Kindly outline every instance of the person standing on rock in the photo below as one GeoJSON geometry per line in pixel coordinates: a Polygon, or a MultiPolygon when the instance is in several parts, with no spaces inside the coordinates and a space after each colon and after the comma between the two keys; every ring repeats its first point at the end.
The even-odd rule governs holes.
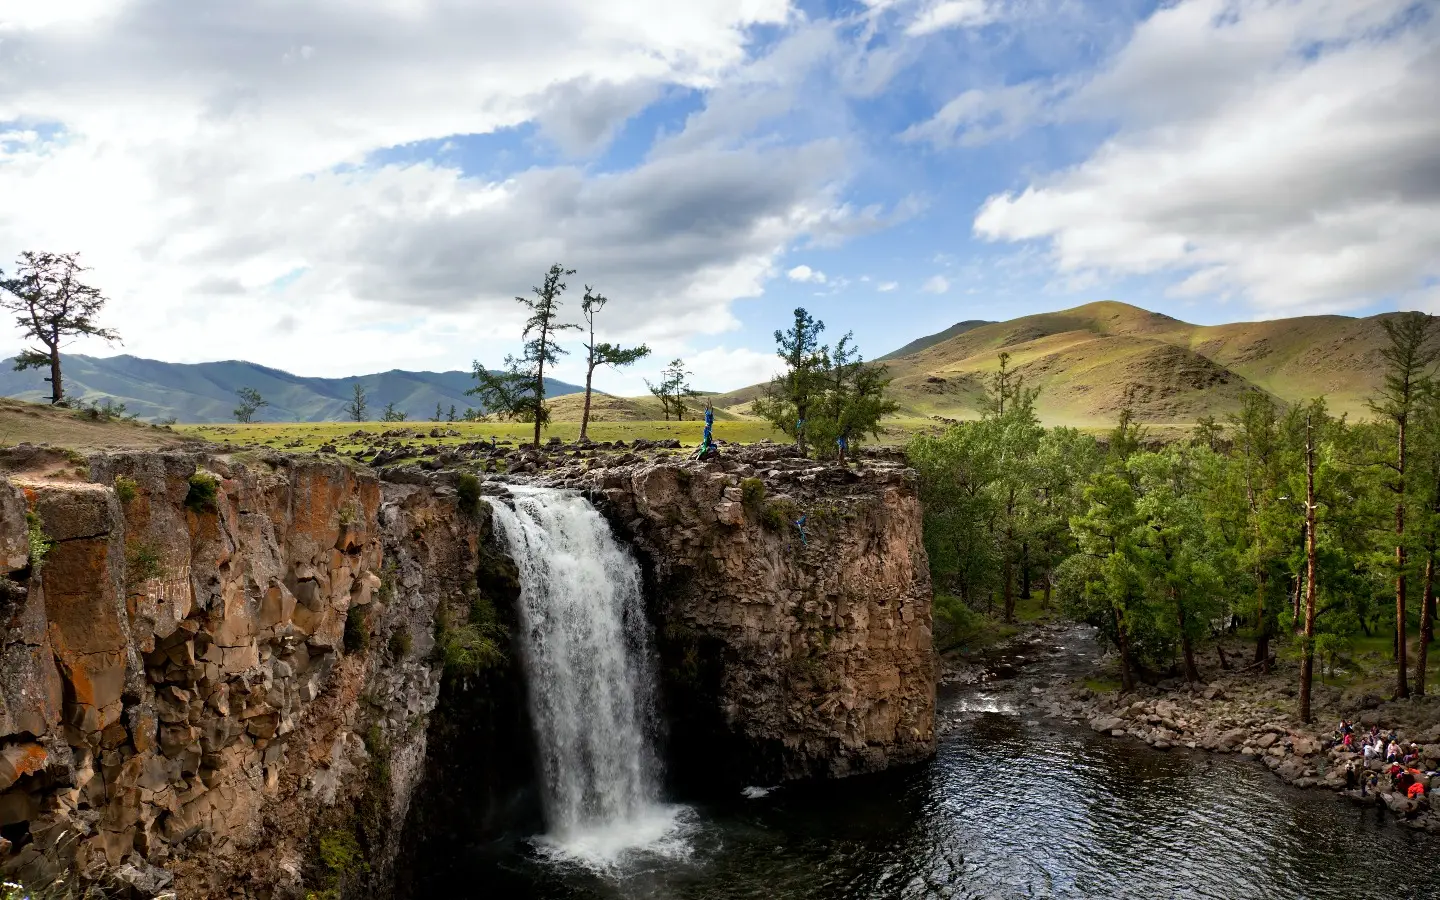
{"type": "Polygon", "coordinates": [[[1347,763],[1345,771],[1345,790],[1354,790],[1357,785],[1358,776],[1353,763],[1347,763]]]}

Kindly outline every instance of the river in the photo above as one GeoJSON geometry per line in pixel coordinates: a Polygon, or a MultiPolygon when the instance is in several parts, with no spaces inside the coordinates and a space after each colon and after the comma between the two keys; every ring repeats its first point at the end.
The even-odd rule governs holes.
{"type": "Polygon", "coordinates": [[[873,777],[749,792],[723,804],[670,806],[679,825],[664,839],[600,867],[548,852],[545,841],[519,835],[477,846],[426,878],[430,896],[586,900],[657,898],[661,900],[825,900],[873,898],[1248,898],[1384,898],[1440,898],[1440,839],[1403,829],[1377,810],[1356,808],[1323,791],[1291,789],[1257,764],[1201,752],[1157,751],[1133,741],[1097,736],[1084,727],[1041,719],[1024,705],[1033,688],[1083,664],[1095,645],[1081,629],[1073,629],[992,660],[987,682],[942,689],[941,716],[954,721],[931,763],[873,777]]]}

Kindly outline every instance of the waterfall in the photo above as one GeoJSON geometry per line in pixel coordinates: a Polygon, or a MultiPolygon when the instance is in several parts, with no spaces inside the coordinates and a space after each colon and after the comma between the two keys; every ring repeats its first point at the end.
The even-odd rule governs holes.
{"type": "Polygon", "coordinates": [[[653,653],[644,609],[640,568],[631,554],[616,541],[604,519],[585,499],[567,492],[515,486],[513,509],[501,503],[493,504],[495,524],[519,570],[521,636],[530,708],[537,739],[540,778],[548,832],[541,845],[570,858],[607,866],[632,849],[672,852],[679,809],[658,804],[658,763],[654,746],[655,721],[653,653]]]}

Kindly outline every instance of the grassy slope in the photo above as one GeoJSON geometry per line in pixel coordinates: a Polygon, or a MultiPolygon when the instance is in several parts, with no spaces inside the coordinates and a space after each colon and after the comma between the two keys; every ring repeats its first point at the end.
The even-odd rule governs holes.
{"type": "MultiPolygon", "coordinates": [[[[1206,413],[1221,416],[1237,410],[1245,391],[1261,388],[1287,404],[1326,394],[1335,410],[1363,416],[1366,400],[1378,382],[1380,366],[1378,351],[1385,337],[1378,317],[1364,319],[1330,316],[1200,327],[1122,303],[1097,302],[1072,309],[959,329],[911,343],[920,350],[886,360],[893,377],[893,391],[912,430],[931,417],[966,419],[978,416],[987,381],[997,369],[1000,351],[1011,353],[1011,365],[1029,385],[1041,388],[1037,409],[1046,423],[1098,429],[1111,423],[1131,390],[1135,407],[1143,421],[1159,426],[1184,427],[1206,413]]],[[[744,415],[760,388],[755,385],[717,398],[716,404],[744,415]]]]}
{"type": "Polygon", "coordinates": [[[97,422],[79,417],[73,410],[60,409],[0,397],[0,447],[10,447],[21,443],[42,444],[78,450],[133,449],[154,449],[180,446],[186,442],[186,437],[170,429],[129,422],[97,422]]]}

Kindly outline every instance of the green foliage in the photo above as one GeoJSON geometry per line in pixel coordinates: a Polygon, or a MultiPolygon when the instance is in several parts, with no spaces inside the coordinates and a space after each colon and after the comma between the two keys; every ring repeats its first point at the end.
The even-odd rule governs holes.
{"type": "Polygon", "coordinates": [[[320,834],[317,855],[323,886],[320,890],[307,892],[306,900],[340,900],[345,888],[355,877],[368,873],[369,868],[356,835],[352,829],[333,829],[320,834]]]}
{"type": "Polygon", "coordinates": [[[60,403],[64,398],[60,367],[60,347],[76,336],[90,336],[113,342],[119,340],[118,332],[98,325],[96,318],[107,302],[100,290],[81,281],[79,276],[90,270],[80,264],[77,253],[54,253],[26,251],[20,254],[14,277],[5,278],[0,272],[0,308],[15,314],[15,320],[24,337],[39,342],[44,349],[25,348],[16,357],[14,370],[49,369],[52,374],[45,379],[51,381],[52,403],[60,403]]]}
{"type": "Polygon", "coordinates": [[[407,627],[400,627],[392,634],[388,643],[388,648],[392,657],[397,660],[406,658],[409,654],[412,647],[412,637],[407,627]]]}
{"type": "Polygon", "coordinates": [[[111,398],[107,397],[98,402],[92,401],[88,403],[82,401],[76,405],[75,417],[89,421],[106,422],[119,420],[132,422],[138,420],[138,414],[128,414],[125,402],[117,403],[111,398]]]}
{"type": "Polygon", "coordinates": [[[261,408],[270,405],[255,388],[247,387],[239,387],[236,392],[239,403],[232,413],[238,423],[250,423],[255,421],[255,416],[261,408]]]}
{"type": "Polygon", "coordinates": [[[965,643],[985,628],[989,622],[986,617],[973,609],[961,598],[952,594],[938,593],[934,596],[933,607],[935,642],[938,648],[945,650],[965,643]]]}
{"type": "Polygon", "coordinates": [[[463,622],[451,622],[445,614],[437,618],[436,646],[447,675],[454,677],[473,677],[504,662],[505,656],[502,645],[508,633],[500,623],[492,602],[477,591],[472,597],[467,616],[463,622]]]}
{"type": "Polygon", "coordinates": [[[28,546],[29,550],[28,554],[32,575],[38,575],[42,568],[45,557],[54,544],[45,535],[41,518],[37,512],[30,510],[26,514],[28,546]]]}
{"type": "Polygon", "coordinates": [[[549,411],[545,404],[544,372],[546,365],[554,365],[566,351],[557,344],[556,334],[568,330],[579,330],[578,324],[560,322],[561,295],[568,287],[562,279],[576,271],[555,263],[547,272],[540,286],[532,287],[533,297],[517,296],[516,301],[527,308],[530,314],[523,329],[524,348],[519,358],[506,355],[504,369],[499,373],[492,373],[478,361],[473,362],[472,373],[478,384],[465,393],[479,397],[486,408],[506,418],[534,422],[534,443],[539,444],[542,427],[549,421],[549,411]]]}
{"type": "Polygon", "coordinates": [[[477,514],[480,508],[481,488],[481,480],[474,474],[466,472],[459,475],[456,488],[461,509],[471,515],[477,514]]]}
{"type": "Polygon", "coordinates": [[[363,519],[363,507],[357,499],[351,498],[338,509],[338,523],[343,527],[349,527],[357,524],[363,519]]]}
{"type": "Polygon", "coordinates": [[[350,420],[358,422],[365,421],[368,411],[368,394],[362,383],[358,381],[352,385],[352,399],[346,403],[344,409],[347,416],[350,420]]]}
{"type": "Polygon", "coordinates": [[[188,481],[188,488],[184,503],[187,508],[197,512],[215,512],[217,508],[217,502],[220,480],[213,475],[202,471],[198,471],[191,475],[188,481]]]}
{"type": "Polygon", "coordinates": [[[660,401],[664,416],[667,422],[673,412],[678,421],[683,421],[687,403],[699,395],[688,382],[693,373],[687,370],[682,359],[676,358],[662,371],[659,383],[653,385],[647,378],[646,383],[651,393],[660,401]]]}
{"type": "Polygon", "coordinates": [[[774,531],[783,533],[793,529],[802,512],[799,506],[787,498],[772,498],[764,502],[761,513],[761,522],[767,527],[774,531]]]}
{"type": "Polygon", "coordinates": [[[392,401],[387,403],[382,414],[382,421],[387,422],[402,422],[407,420],[407,413],[396,409],[396,404],[392,401]]]}
{"type": "Polygon", "coordinates": [[[377,599],[381,604],[388,605],[394,597],[397,582],[398,566],[394,559],[386,560],[382,567],[381,576],[381,584],[377,592],[377,599]]]}
{"type": "Polygon", "coordinates": [[[139,588],[149,581],[165,577],[166,573],[163,555],[163,549],[157,542],[148,540],[135,540],[128,544],[126,550],[126,579],[127,589],[132,592],[139,588]]]}
{"type": "Polygon", "coordinates": [[[117,497],[122,504],[128,504],[134,500],[138,495],[138,483],[133,479],[123,475],[119,475],[115,477],[114,488],[117,497]]]}
{"type": "Polygon", "coordinates": [[[778,430],[794,438],[800,448],[813,448],[819,456],[841,456],[843,446],[856,447],[865,436],[879,437],[879,419],[898,411],[899,406],[886,396],[891,381],[885,367],[865,363],[854,343],[853,333],[848,333],[832,348],[818,342],[825,323],[813,318],[805,309],[794,310],[794,323],[788,331],[775,331],[777,353],[787,368],[770,382],[753,405],[753,411],[778,430]]]}
{"type": "Polygon", "coordinates": [[[748,508],[755,510],[759,509],[766,496],[766,489],[763,480],[757,477],[744,478],[741,483],[742,503],[748,508]]]}
{"type": "Polygon", "coordinates": [[[346,621],[343,638],[344,648],[347,653],[363,652],[368,649],[370,640],[370,629],[367,611],[367,606],[352,606],[347,611],[346,621]]]}

